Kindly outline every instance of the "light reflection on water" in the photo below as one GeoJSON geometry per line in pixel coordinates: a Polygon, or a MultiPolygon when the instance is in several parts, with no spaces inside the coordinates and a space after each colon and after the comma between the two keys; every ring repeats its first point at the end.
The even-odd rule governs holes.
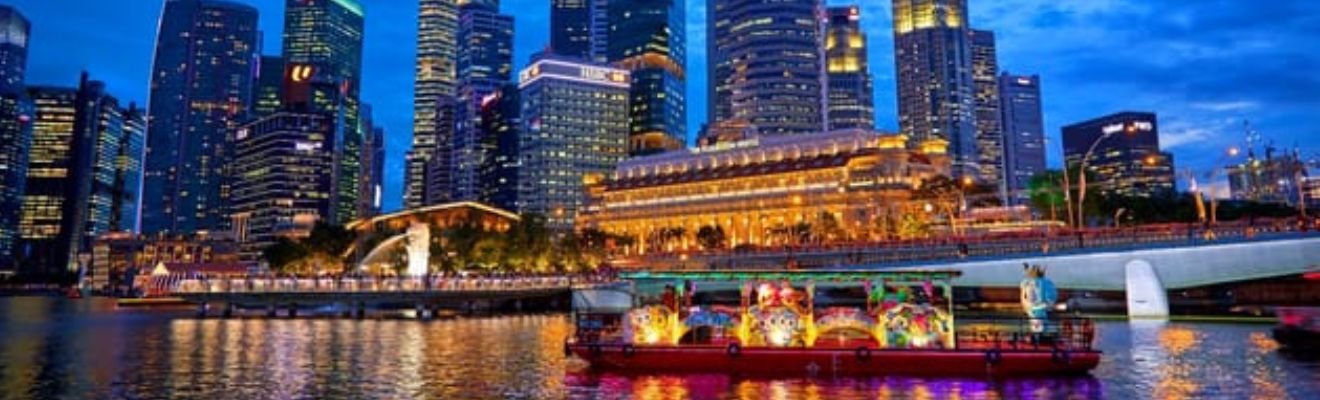
{"type": "Polygon", "coordinates": [[[361,398],[484,399],[488,398],[677,399],[884,399],[1139,398],[1184,399],[1207,398],[1320,399],[1320,364],[1282,355],[1268,333],[1269,326],[1136,321],[1098,324],[1098,345],[1106,351],[1105,360],[1092,376],[1077,378],[988,380],[885,377],[867,378],[748,378],[723,375],[626,375],[590,372],[581,360],[564,359],[561,342],[571,330],[567,317],[560,315],[490,317],[428,322],[405,320],[276,319],[198,320],[175,312],[111,311],[112,303],[31,298],[0,298],[0,399],[49,398],[193,398],[218,399],[361,398]]]}

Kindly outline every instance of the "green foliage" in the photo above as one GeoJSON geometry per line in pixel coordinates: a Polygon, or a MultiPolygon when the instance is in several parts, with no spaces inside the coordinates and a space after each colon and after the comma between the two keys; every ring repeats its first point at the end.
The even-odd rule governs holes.
{"type": "Polygon", "coordinates": [[[263,250],[262,257],[273,271],[285,273],[298,273],[302,274],[341,271],[345,264],[344,255],[353,244],[356,237],[354,233],[342,226],[322,223],[318,222],[313,228],[308,237],[302,240],[295,240],[288,238],[281,238],[274,244],[263,250]]]}
{"type": "Polygon", "coordinates": [[[726,247],[727,241],[726,234],[722,227],[715,225],[706,225],[697,230],[696,237],[697,242],[700,247],[706,250],[721,249],[726,247]]]}

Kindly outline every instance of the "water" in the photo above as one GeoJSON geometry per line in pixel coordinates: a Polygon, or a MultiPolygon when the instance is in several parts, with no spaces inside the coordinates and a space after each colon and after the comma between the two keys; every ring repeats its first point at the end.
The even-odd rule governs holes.
{"type": "Polygon", "coordinates": [[[164,398],[199,399],[379,398],[476,399],[500,398],[665,399],[1077,398],[1142,399],[1215,398],[1320,399],[1320,363],[1280,354],[1268,334],[1269,325],[1190,323],[1100,323],[1097,342],[1107,355],[1092,377],[1012,380],[885,378],[853,379],[764,379],[710,375],[664,376],[596,374],[583,372],[584,363],[564,358],[561,341],[571,331],[567,316],[557,315],[489,317],[426,322],[408,320],[264,319],[193,319],[188,312],[113,310],[113,303],[100,300],[71,301],[47,298],[0,298],[0,399],[141,399],[164,398]]]}

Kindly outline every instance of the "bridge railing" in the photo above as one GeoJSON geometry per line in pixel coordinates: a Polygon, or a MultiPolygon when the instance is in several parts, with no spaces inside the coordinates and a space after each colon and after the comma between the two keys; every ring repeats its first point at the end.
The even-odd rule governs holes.
{"type": "Polygon", "coordinates": [[[444,292],[489,291],[516,291],[571,288],[572,284],[595,281],[588,278],[560,277],[472,278],[374,278],[370,277],[352,278],[293,278],[253,277],[249,278],[185,279],[180,282],[173,292],[177,294],[296,293],[444,292]]]}

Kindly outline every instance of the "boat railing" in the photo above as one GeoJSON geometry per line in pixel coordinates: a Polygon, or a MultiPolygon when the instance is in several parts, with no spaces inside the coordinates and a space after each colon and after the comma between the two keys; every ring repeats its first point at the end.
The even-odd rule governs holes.
{"type": "Polygon", "coordinates": [[[1014,318],[1010,317],[972,317],[959,318],[955,336],[958,348],[966,349],[1038,350],[1047,349],[1057,349],[1075,351],[1091,351],[1095,335],[1095,327],[1092,319],[1077,317],[1054,317],[1046,319],[1014,318]]]}

